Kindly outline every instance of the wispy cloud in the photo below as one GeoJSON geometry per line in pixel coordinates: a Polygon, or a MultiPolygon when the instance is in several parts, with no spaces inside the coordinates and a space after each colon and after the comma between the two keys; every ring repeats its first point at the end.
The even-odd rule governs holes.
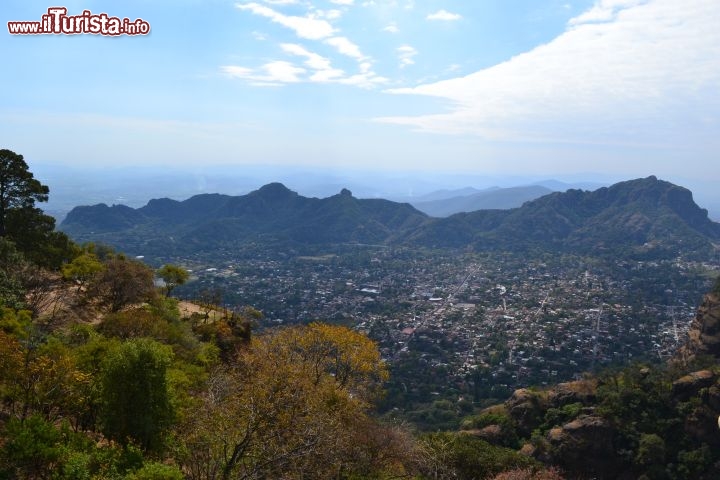
{"type": "Polygon", "coordinates": [[[276,11],[266,6],[255,3],[249,3],[247,4],[239,3],[235,6],[241,10],[246,10],[258,15],[268,18],[272,21],[293,30],[300,38],[315,40],[323,39],[332,36],[336,31],[332,24],[327,21],[309,16],[290,16],[276,11]]]}
{"type": "Polygon", "coordinates": [[[448,12],[447,10],[442,9],[434,13],[427,15],[426,20],[450,21],[454,21],[459,20],[463,17],[460,14],[448,12]]]}
{"type": "Polygon", "coordinates": [[[550,42],[495,66],[461,77],[415,87],[389,90],[390,93],[435,96],[449,101],[447,112],[434,115],[402,116],[378,119],[383,122],[411,126],[422,131],[474,135],[489,139],[510,140],[578,142],[636,142],[646,144],[686,144],[699,138],[716,143],[720,124],[720,28],[720,3],[715,0],[645,0],[600,0],[588,11],[571,20],[566,31],[550,42]]]}
{"type": "Polygon", "coordinates": [[[301,81],[300,76],[307,71],[286,61],[275,61],[264,64],[259,70],[236,66],[225,66],[221,67],[221,71],[232,77],[248,80],[259,86],[280,85],[290,83],[296,83],[301,81]]]}
{"type": "MultiPolygon", "coordinates": [[[[337,83],[367,88],[388,83],[388,79],[380,76],[373,69],[374,60],[363,52],[357,44],[347,37],[339,34],[340,30],[331,23],[342,16],[343,11],[335,9],[327,10],[319,10],[310,4],[305,6],[309,9],[304,16],[287,15],[271,8],[257,3],[237,3],[236,8],[267,18],[271,21],[293,30],[299,38],[315,41],[319,44],[331,47],[336,52],[357,62],[357,73],[351,75],[342,69],[333,67],[331,59],[312,51],[300,44],[287,42],[278,45],[285,54],[303,58],[304,68],[283,60],[272,61],[255,68],[237,65],[225,65],[219,69],[225,75],[247,81],[250,85],[263,86],[274,86],[300,82],[337,83]]],[[[353,0],[335,0],[330,3],[347,7],[354,4],[353,0]]],[[[407,59],[413,56],[406,52],[407,59]]]]}
{"type": "Polygon", "coordinates": [[[648,0],[607,0],[598,2],[588,11],[570,20],[569,25],[576,25],[585,23],[604,22],[614,20],[616,16],[622,9],[639,5],[644,3],[648,0]]]}
{"type": "Polygon", "coordinates": [[[325,43],[332,46],[337,49],[338,52],[342,54],[355,59],[362,60],[366,58],[360,50],[358,46],[347,38],[345,37],[332,37],[325,40],[325,43]]]}
{"type": "Polygon", "coordinates": [[[395,34],[396,33],[398,33],[400,31],[395,22],[391,22],[391,23],[384,27],[383,30],[384,31],[395,34]]]}
{"type": "Polygon", "coordinates": [[[397,54],[400,61],[400,68],[403,68],[407,66],[415,64],[414,58],[419,52],[413,47],[409,45],[402,45],[396,49],[397,54]]]}
{"type": "Polygon", "coordinates": [[[329,59],[308,50],[303,46],[295,44],[282,44],[281,47],[288,54],[305,58],[304,64],[309,68],[315,71],[308,79],[312,82],[329,82],[341,78],[345,75],[343,71],[339,69],[333,68],[329,59]]]}

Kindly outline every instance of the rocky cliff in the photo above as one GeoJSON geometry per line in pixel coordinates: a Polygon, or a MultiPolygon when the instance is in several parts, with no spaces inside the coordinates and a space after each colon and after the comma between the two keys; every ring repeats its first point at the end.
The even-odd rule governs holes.
{"type": "Polygon", "coordinates": [[[715,288],[705,296],[688,333],[689,336],[687,344],[681,348],[679,356],[682,362],[686,363],[699,355],[710,355],[720,359],[720,281],[715,288]]]}

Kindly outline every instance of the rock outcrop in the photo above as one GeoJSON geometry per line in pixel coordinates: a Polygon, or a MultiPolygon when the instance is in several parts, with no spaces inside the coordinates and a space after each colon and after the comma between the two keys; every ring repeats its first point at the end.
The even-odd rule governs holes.
{"type": "Polygon", "coordinates": [[[698,309],[694,320],[691,325],[688,335],[689,338],[686,344],[680,349],[679,356],[680,361],[686,362],[698,355],[711,355],[720,359],[720,294],[716,288],[714,291],[705,295],[703,302],[698,309]]]}
{"type": "Polygon", "coordinates": [[[711,370],[702,370],[701,371],[693,372],[674,381],[672,385],[672,393],[674,398],[679,401],[686,401],[690,398],[697,395],[701,389],[710,387],[714,384],[717,377],[711,370]]]}
{"type": "Polygon", "coordinates": [[[538,427],[543,420],[545,412],[548,408],[547,397],[547,393],[523,388],[515,391],[509,399],[505,403],[506,410],[517,426],[518,435],[526,437],[530,435],[534,429],[538,427]]]}
{"type": "Polygon", "coordinates": [[[559,465],[569,472],[580,472],[584,475],[591,475],[597,478],[616,478],[621,469],[621,463],[617,457],[613,442],[614,428],[608,421],[601,417],[594,415],[578,416],[578,418],[560,427],[554,428],[548,432],[547,439],[550,445],[550,458],[552,463],[559,465]]]}

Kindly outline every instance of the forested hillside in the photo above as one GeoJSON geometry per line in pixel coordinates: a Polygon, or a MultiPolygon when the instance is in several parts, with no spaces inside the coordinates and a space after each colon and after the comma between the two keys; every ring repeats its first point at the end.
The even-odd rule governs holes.
{"type": "Polygon", "coordinates": [[[707,211],[696,205],[689,190],[652,176],[619,183],[590,192],[578,190],[552,193],[509,210],[481,210],[453,215],[446,218],[431,218],[409,205],[378,199],[357,199],[347,190],[325,199],[305,198],[277,183],[269,184],[244,196],[199,195],[180,202],[168,199],[157,199],[138,209],[117,205],[80,206],[71,211],[60,228],[78,241],[91,241],[112,244],[131,254],[161,257],[198,254],[205,257],[219,249],[240,249],[256,245],[270,246],[281,249],[343,244],[370,244],[483,251],[493,250],[621,256],[625,258],[656,259],[672,256],[706,259],[713,255],[720,240],[720,224],[709,220],[707,211]]]}

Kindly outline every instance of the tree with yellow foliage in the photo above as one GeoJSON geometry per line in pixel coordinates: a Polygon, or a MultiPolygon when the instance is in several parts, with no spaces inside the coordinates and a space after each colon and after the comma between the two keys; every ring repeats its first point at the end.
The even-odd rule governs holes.
{"type": "MultiPolygon", "coordinates": [[[[335,478],[347,471],[357,470],[351,452],[357,445],[352,436],[368,438],[368,421],[367,412],[389,374],[374,342],[361,334],[343,327],[313,324],[303,327],[289,327],[253,338],[249,347],[240,352],[235,363],[216,371],[210,379],[207,391],[195,414],[183,430],[184,451],[180,459],[189,478],[200,480],[259,478],[335,478]]],[[[391,458],[371,468],[402,468],[391,458]]],[[[374,461],[383,456],[367,455],[374,461]]]]}

